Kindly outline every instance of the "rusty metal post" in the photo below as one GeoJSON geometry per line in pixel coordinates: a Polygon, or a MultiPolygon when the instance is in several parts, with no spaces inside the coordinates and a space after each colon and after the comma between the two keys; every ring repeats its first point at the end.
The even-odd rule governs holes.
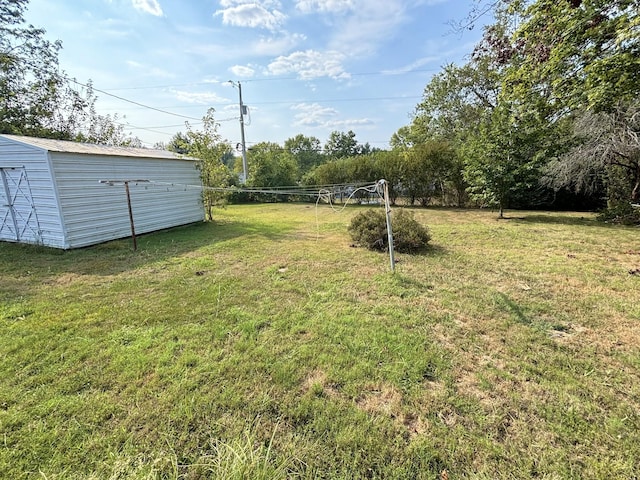
{"type": "Polygon", "coordinates": [[[130,222],[131,232],[133,244],[133,250],[136,251],[137,249],[137,243],[135,231],[134,221],[130,196],[129,183],[128,181],[124,181],[124,184],[126,193],[128,209],[130,222]]]}

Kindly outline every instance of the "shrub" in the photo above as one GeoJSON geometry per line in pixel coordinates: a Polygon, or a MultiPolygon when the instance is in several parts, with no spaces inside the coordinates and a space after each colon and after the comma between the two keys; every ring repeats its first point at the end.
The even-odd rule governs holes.
{"type": "MultiPolygon", "coordinates": [[[[374,250],[384,251],[388,249],[388,241],[385,212],[381,209],[370,209],[359,213],[353,217],[348,229],[353,241],[361,246],[374,250]]],[[[427,228],[419,223],[411,212],[401,209],[392,211],[392,226],[395,251],[406,253],[416,252],[425,248],[430,240],[430,235],[427,228]]]]}
{"type": "Polygon", "coordinates": [[[426,248],[431,237],[428,229],[416,220],[412,212],[401,209],[393,211],[392,218],[392,226],[394,241],[394,247],[397,251],[408,253],[422,250],[426,248]]]}
{"type": "Polygon", "coordinates": [[[625,225],[640,225],[640,208],[632,206],[630,202],[617,202],[609,207],[598,215],[598,220],[608,223],[615,223],[625,225]]]}

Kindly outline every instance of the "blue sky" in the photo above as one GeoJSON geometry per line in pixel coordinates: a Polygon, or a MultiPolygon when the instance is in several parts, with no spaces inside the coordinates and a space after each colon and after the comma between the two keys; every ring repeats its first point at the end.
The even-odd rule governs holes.
{"type": "Polygon", "coordinates": [[[215,107],[221,135],[233,145],[240,141],[238,91],[228,81],[242,82],[243,100],[249,108],[246,131],[247,146],[260,141],[283,142],[299,133],[316,136],[324,144],[331,131],[355,131],[358,142],[385,149],[393,132],[410,122],[409,118],[431,76],[447,63],[462,63],[481,35],[481,27],[454,34],[449,22],[464,20],[473,0],[39,0],[30,0],[26,21],[46,29],[49,40],[62,39],[61,68],[82,83],[92,80],[96,89],[177,115],[169,115],[98,93],[98,112],[105,114],[118,114],[127,131],[139,137],[148,147],[159,141],[167,142],[177,131],[185,131],[184,122],[189,121],[195,129],[208,107],[215,107]]]}

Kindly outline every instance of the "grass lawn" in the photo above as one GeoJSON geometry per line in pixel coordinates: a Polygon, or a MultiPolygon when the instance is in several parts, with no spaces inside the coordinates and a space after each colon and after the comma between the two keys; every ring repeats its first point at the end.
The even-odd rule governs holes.
{"type": "Polygon", "coordinates": [[[216,211],[217,221],[143,236],[135,253],[128,239],[68,252],[0,242],[0,478],[12,479],[387,478],[407,479],[640,478],[640,274],[640,228],[599,225],[590,214],[517,212],[509,220],[496,221],[496,212],[434,209],[416,211],[416,218],[430,227],[433,248],[421,255],[397,255],[397,273],[389,273],[388,256],[352,247],[345,228],[358,206],[336,214],[325,206],[271,204],[232,206],[216,211]]]}

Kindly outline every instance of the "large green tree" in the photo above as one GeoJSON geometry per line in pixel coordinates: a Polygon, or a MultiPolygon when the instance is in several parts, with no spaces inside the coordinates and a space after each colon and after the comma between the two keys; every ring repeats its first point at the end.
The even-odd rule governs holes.
{"type": "Polygon", "coordinates": [[[533,2],[512,1],[509,8],[521,16],[519,25],[513,36],[513,45],[519,59],[517,63],[512,62],[506,85],[511,96],[525,101],[531,94],[543,92],[555,115],[577,110],[614,111],[620,101],[628,102],[637,98],[640,92],[640,3],[636,0],[538,0],[533,2]]]}
{"type": "Polygon", "coordinates": [[[638,140],[640,129],[637,120],[638,101],[640,94],[640,4],[637,0],[538,0],[527,5],[512,4],[512,8],[521,11],[522,21],[513,36],[514,44],[518,46],[518,62],[511,62],[505,84],[505,95],[515,102],[544,113],[550,122],[569,121],[575,123],[571,150],[552,162],[547,171],[546,181],[555,188],[570,187],[584,191],[594,191],[606,185],[609,205],[619,202],[639,201],[638,140]]]}
{"type": "Polygon", "coordinates": [[[451,64],[445,66],[443,71],[433,76],[424,89],[423,98],[416,108],[409,136],[410,141],[415,144],[438,138],[443,138],[455,144],[460,144],[476,129],[484,117],[489,116],[497,104],[500,91],[500,74],[486,56],[476,56],[461,67],[451,64]]]}
{"type": "Polygon", "coordinates": [[[112,116],[98,114],[95,105],[97,99],[90,81],[84,86],[67,78],[59,66],[58,55],[63,42],[46,40],[45,30],[26,24],[24,16],[29,0],[2,0],[0,4],[0,133],[4,133],[53,138],[105,144],[141,146],[141,141],[126,134],[116,115],[112,116]]]}
{"type": "Polygon", "coordinates": [[[463,150],[466,161],[464,172],[465,178],[469,185],[469,191],[476,200],[487,206],[497,206],[499,210],[499,218],[504,218],[504,209],[515,203],[528,206],[536,203],[541,189],[540,181],[542,168],[557,149],[556,128],[546,128],[548,124],[541,122],[535,114],[525,115],[506,103],[501,103],[494,109],[490,118],[485,120],[476,134],[470,137],[463,150]]]}
{"type": "Polygon", "coordinates": [[[364,155],[372,152],[371,146],[367,143],[363,144],[359,144],[356,138],[356,134],[351,130],[347,132],[333,131],[330,135],[325,144],[324,149],[325,154],[331,159],[343,158],[358,155],[364,155]]]}
{"type": "Polygon", "coordinates": [[[318,138],[311,136],[307,136],[299,134],[294,137],[287,139],[284,144],[284,150],[294,156],[298,165],[298,172],[301,177],[325,161],[325,157],[322,152],[321,142],[318,138]]]}
{"type": "MultiPolygon", "coordinates": [[[[298,166],[295,157],[290,153],[284,150],[280,144],[273,142],[260,142],[249,148],[247,154],[248,170],[249,168],[247,186],[260,189],[264,187],[269,189],[275,187],[296,186],[298,178],[298,166]]],[[[272,198],[272,196],[260,192],[250,195],[253,200],[262,200],[272,198]]]]}
{"type": "Polygon", "coordinates": [[[25,24],[24,15],[29,0],[0,1],[0,132],[39,136],[64,136],[57,127],[58,101],[64,91],[65,86],[58,72],[58,53],[62,46],[60,41],[51,42],[46,39],[44,30],[25,24]]]}

